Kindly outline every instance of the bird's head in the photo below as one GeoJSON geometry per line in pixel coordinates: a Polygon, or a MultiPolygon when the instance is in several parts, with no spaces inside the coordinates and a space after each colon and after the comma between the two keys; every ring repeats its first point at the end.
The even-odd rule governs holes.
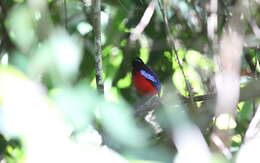
{"type": "Polygon", "coordinates": [[[140,58],[135,58],[132,62],[132,66],[136,69],[141,69],[143,67],[144,63],[140,58]]]}

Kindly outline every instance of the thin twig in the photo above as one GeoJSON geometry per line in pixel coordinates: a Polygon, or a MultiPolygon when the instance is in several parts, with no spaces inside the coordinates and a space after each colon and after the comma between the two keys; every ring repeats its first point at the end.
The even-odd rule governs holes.
{"type": "Polygon", "coordinates": [[[104,93],[104,86],[103,79],[102,75],[103,75],[102,61],[101,37],[101,0],[92,0],[93,21],[93,25],[95,38],[95,48],[96,52],[95,53],[96,71],[96,82],[98,90],[102,93],[104,93]]]}
{"type": "Polygon", "coordinates": [[[175,57],[177,61],[181,71],[184,78],[185,82],[189,95],[189,97],[191,101],[193,108],[196,108],[196,106],[194,102],[192,89],[183,69],[183,67],[178,56],[178,51],[177,51],[175,46],[174,39],[170,31],[169,25],[168,18],[166,14],[166,10],[162,5],[160,0],[158,0],[159,7],[162,14],[165,26],[166,32],[169,38],[168,37],[167,41],[171,49],[171,51],[173,51],[175,55],[175,57]]]}
{"type": "Polygon", "coordinates": [[[208,94],[206,95],[194,96],[194,101],[198,102],[199,101],[204,101],[212,99],[217,95],[213,94],[208,94]]]}

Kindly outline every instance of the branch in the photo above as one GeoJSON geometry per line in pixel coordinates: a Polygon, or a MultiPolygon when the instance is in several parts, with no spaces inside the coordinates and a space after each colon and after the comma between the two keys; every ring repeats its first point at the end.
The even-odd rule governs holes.
{"type": "Polygon", "coordinates": [[[149,4],[144,13],[140,21],[137,26],[133,29],[130,36],[130,40],[133,42],[137,40],[137,39],[144,30],[149,23],[153,15],[155,8],[155,0],[152,0],[149,4]]]}
{"type": "Polygon", "coordinates": [[[165,26],[166,32],[168,36],[167,43],[168,41],[169,46],[171,49],[171,51],[173,51],[175,55],[175,57],[179,66],[185,81],[186,86],[189,94],[189,97],[191,101],[193,108],[196,108],[196,106],[194,102],[192,89],[183,69],[183,67],[178,56],[178,53],[176,49],[174,39],[170,31],[170,29],[167,14],[166,16],[167,11],[166,13],[166,8],[162,6],[161,2],[162,1],[158,0],[159,7],[162,14],[165,26]]]}
{"type": "MultiPolygon", "coordinates": [[[[259,84],[260,86],[260,80],[254,80],[250,82],[245,87],[241,88],[240,89],[239,101],[242,101],[254,99],[260,97],[260,89],[259,84]]],[[[154,109],[162,104],[160,98],[156,96],[154,96],[146,101],[141,105],[136,106],[136,108],[135,117],[139,117],[154,109]]],[[[215,98],[216,98],[216,94],[205,94],[207,95],[194,96],[193,98],[195,102],[211,100],[215,98]]],[[[183,103],[188,103],[191,101],[187,98],[183,97],[182,98],[183,103]]]]}
{"type": "MultiPolygon", "coordinates": [[[[260,89],[259,84],[260,86],[260,80],[254,80],[250,82],[245,86],[246,87],[240,88],[239,102],[240,101],[242,101],[254,99],[260,97],[260,89]]],[[[216,97],[216,94],[206,94],[208,95],[204,95],[196,96],[194,97],[194,101],[198,102],[199,101],[204,101],[212,99],[216,97]]],[[[184,99],[184,102],[188,102],[188,99],[184,99]]]]}
{"type": "Polygon", "coordinates": [[[134,116],[137,118],[141,116],[146,114],[148,112],[154,110],[154,109],[162,104],[159,97],[155,96],[154,96],[150,98],[141,105],[140,105],[136,107],[136,112],[135,110],[134,116]]]}
{"type": "Polygon", "coordinates": [[[96,71],[96,82],[98,90],[102,93],[104,93],[104,89],[103,76],[102,78],[103,72],[102,64],[101,43],[101,0],[92,0],[93,21],[93,25],[95,38],[95,48],[96,52],[95,53],[96,71]]]}
{"type": "MultiPolygon", "coordinates": [[[[233,9],[232,13],[232,17],[229,22],[225,28],[221,37],[218,57],[219,69],[215,76],[215,82],[217,94],[216,97],[216,103],[215,116],[217,121],[219,117],[225,114],[229,116],[229,120],[224,123],[227,129],[223,130],[216,125],[214,125],[212,135],[216,135],[221,141],[226,148],[226,149],[230,149],[231,144],[231,140],[233,132],[233,128],[229,128],[229,124],[231,120],[235,120],[235,116],[237,105],[239,101],[240,95],[240,70],[242,54],[243,53],[244,23],[241,17],[244,13],[247,7],[246,4],[244,7],[243,3],[248,0],[241,0],[233,9]]],[[[228,158],[226,159],[231,159],[232,156],[226,154],[215,142],[211,137],[211,150],[220,152],[228,158]]]]}

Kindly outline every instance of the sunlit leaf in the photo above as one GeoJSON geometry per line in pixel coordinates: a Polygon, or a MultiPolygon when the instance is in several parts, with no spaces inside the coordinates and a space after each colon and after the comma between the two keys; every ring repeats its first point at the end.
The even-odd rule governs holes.
{"type": "MultiPolygon", "coordinates": [[[[190,82],[192,89],[195,93],[200,94],[204,94],[204,91],[199,74],[192,68],[188,66],[184,66],[184,72],[187,78],[188,82],[190,82]]],[[[178,68],[174,73],[172,79],[175,86],[180,92],[181,94],[186,95],[187,95],[186,89],[186,85],[184,77],[182,72],[180,68],[178,68]]]]}
{"type": "Polygon", "coordinates": [[[236,121],[232,118],[232,116],[226,113],[224,114],[219,115],[216,119],[216,126],[221,130],[225,130],[234,129],[237,125],[236,121]]]}
{"type": "Polygon", "coordinates": [[[149,55],[149,50],[148,46],[149,48],[148,39],[143,36],[141,38],[140,36],[140,40],[139,38],[141,44],[140,53],[140,58],[145,62],[143,63],[147,63],[149,55]]]}
{"type": "Polygon", "coordinates": [[[117,86],[120,88],[125,88],[130,86],[131,84],[131,77],[128,73],[126,76],[118,81],[117,86]]]}
{"type": "Polygon", "coordinates": [[[214,62],[206,57],[200,53],[194,50],[190,50],[186,52],[185,58],[188,64],[193,66],[198,67],[204,70],[210,71],[214,71],[215,70],[214,66],[214,62]]]}
{"type": "Polygon", "coordinates": [[[115,47],[113,47],[110,52],[110,55],[109,60],[111,64],[115,67],[118,67],[121,63],[123,59],[123,55],[121,50],[119,48],[115,47]]]}
{"type": "Polygon", "coordinates": [[[232,141],[237,143],[240,144],[242,140],[242,139],[241,135],[237,134],[238,135],[234,135],[232,138],[232,141]]]}
{"type": "Polygon", "coordinates": [[[167,61],[172,61],[172,56],[170,52],[169,51],[165,51],[164,54],[164,56],[169,60],[167,61]]]}
{"type": "Polygon", "coordinates": [[[180,92],[182,94],[185,96],[186,95],[188,95],[186,89],[185,80],[182,73],[180,69],[177,69],[174,73],[172,77],[173,82],[175,86],[180,92]]]}

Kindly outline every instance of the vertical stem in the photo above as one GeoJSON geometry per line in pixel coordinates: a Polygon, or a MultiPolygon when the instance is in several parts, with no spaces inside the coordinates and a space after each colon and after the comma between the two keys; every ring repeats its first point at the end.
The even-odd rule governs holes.
{"type": "Polygon", "coordinates": [[[103,74],[102,63],[101,45],[101,13],[100,15],[101,9],[101,0],[92,0],[92,4],[93,22],[94,31],[95,39],[94,37],[95,47],[95,53],[96,71],[96,82],[98,90],[102,93],[104,93],[104,86],[102,74],[103,74]]]}
{"type": "Polygon", "coordinates": [[[178,52],[175,46],[174,38],[173,37],[170,31],[170,29],[167,14],[166,9],[161,2],[161,0],[158,0],[159,7],[162,14],[165,26],[165,29],[168,36],[167,41],[170,47],[172,52],[174,52],[175,55],[174,55],[180,68],[182,74],[184,78],[186,87],[187,87],[189,99],[190,99],[192,107],[195,109],[196,107],[196,105],[193,98],[193,92],[190,84],[188,80],[186,75],[185,74],[183,67],[178,56],[178,52]]]}

